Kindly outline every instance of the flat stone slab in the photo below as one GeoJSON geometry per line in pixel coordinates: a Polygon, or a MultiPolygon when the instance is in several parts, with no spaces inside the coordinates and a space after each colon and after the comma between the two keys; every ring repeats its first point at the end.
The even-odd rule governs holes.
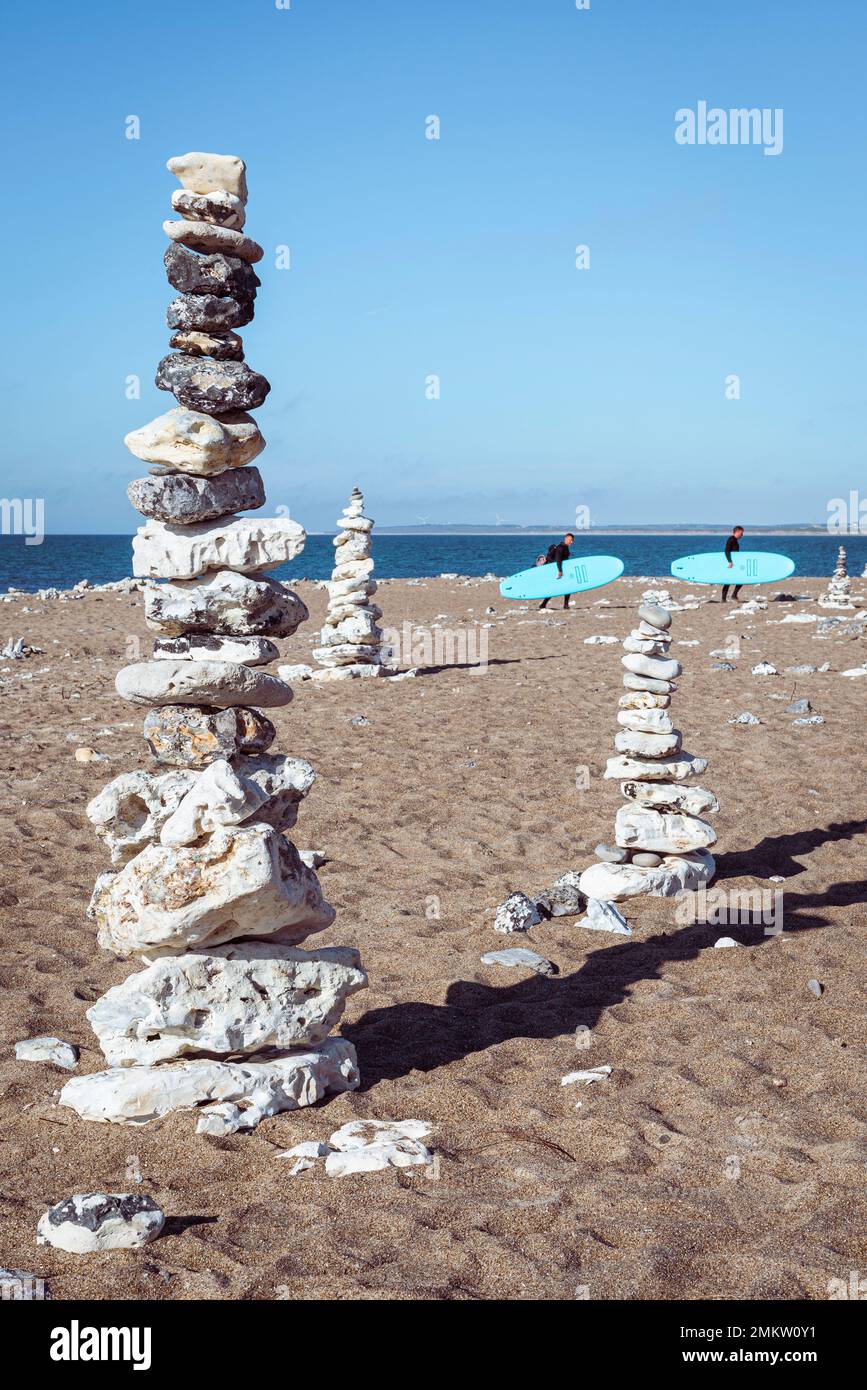
{"type": "Polygon", "coordinates": [[[152,656],[156,660],[171,660],[222,661],[254,666],[266,665],[278,659],[280,653],[276,645],[264,637],[204,634],[155,639],[152,656]]]}
{"type": "Polygon", "coordinates": [[[312,1105],[329,1093],[356,1089],[360,1080],[354,1046],[344,1038],[330,1037],[318,1047],[266,1060],[234,1062],[194,1060],[144,1067],[114,1068],[69,1081],[60,1093],[60,1104],[74,1109],[83,1119],[140,1126],[175,1110],[202,1110],[198,1126],[199,1132],[224,1133],[253,1129],[264,1117],[312,1105]]]}
{"type": "Polygon", "coordinates": [[[303,551],[307,533],[298,523],[286,518],[231,517],[219,521],[180,526],[149,519],[133,537],[133,573],[137,577],[189,580],[203,575],[210,571],[234,570],[247,574],[257,574],[290,561],[303,551]]]}
{"type": "Polygon", "coordinates": [[[237,636],[260,635],[278,638],[291,636],[309,616],[307,607],[298,596],[277,581],[264,576],[252,577],[229,570],[222,570],[200,579],[167,583],[146,587],[144,595],[145,620],[149,628],[173,636],[188,634],[213,634],[237,636]]]}
{"type": "Polygon", "coordinates": [[[505,967],[524,967],[538,974],[549,975],[556,973],[553,963],[537,953],[526,948],[517,947],[498,951],[484,953],[480,958],[482,963],[488,965],[499,965],[505,967]]]}
{"type": "Polygon", "coordinates": [[[286,706],[292,699],[291,688],[275,677],[245,665],[219,661],[160,660],[133,664],[119,669],[115,682],[117,692],[122,698],[135,704],[152,706],[188,704],[227,708],[252,705],[267,708],[286,706]]]}
{"type": "Polygon", "coordinates": [[[610,864],[596,863],[585,870],[581,877],[581,887],[587,896],[610,902],[642,895],[672,897],[683,891],[689,891],[712,880],[716,865],[711,854],[706,851],[699,851],[693,854],[665,856],[659,867],[643,867],[632,864],[610,864]]]}

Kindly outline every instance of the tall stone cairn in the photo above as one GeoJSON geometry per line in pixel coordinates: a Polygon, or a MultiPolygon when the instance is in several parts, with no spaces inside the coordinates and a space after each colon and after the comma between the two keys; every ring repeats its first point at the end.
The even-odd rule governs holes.
{"type": "Polygon", "coordinates": [[[644,603],[638,607],[639,624],[623,642],[626,692],[620,699],[617,718],[620,728],[614,739],[617,755],[608,759],[604,778],[619,779],[625,803],[616,814],[614,847],[598,846],[598,861],[582,873],[578,887],[589,898],[610,901],[643,895],[672,896],[710,882],[716,867],[708,848],[716,842],[716,834],[704,815],[720,810],[716,796],[691,781],[706,771],[707,760],[682,751],[682,734],[673,726],[669,712],[676,677],[682,673],[681,663],[669,658],[671,613],[657,604],[644,603]]]}
{"type": "Polygon", "coordinates": [[[190,152],[167,163],[182,185],[171,201],[180,219],[163,224],[171,243],[164,257],[169,281],[179,293],[167,310],[173,351],[158,366],[156,385],[173,392],[180,405],[125,437],[130,452],[151,465],[150,474],[131,483],[128,497],[146,519],[133,541],[134,574],[155,581],[145,588],[145,622],[155,634],[153,656],[119,670],[115,685],[121,697],[146,710],[143,730],[157,769],[120,774],[86,808],[115,868],[98,879],[90,907],[101,947],[123,958],[139,957],[144,965],[86,1011],[109,1068],[68,1082],[60,1101],[92,1120],[139,1124],[178,1109],[199,1108],[198,1131],[219,1135],[253,1127],[265,1116],[313,1103],[330,1091],[352,1090],[359,1082],[355,1048],[344,1038],[327,1036],[342,1015],[348,995],[367,986],[357,950],[337,947],[308,951],[298,945],[335,920],[316,877],[286,835],[315,776],[303,759],[268,752],[276,730],[262,710],[285,706],[293,697],[289,686],[261,668],[278,657],[273,638],[290,636],[309,615],[302,601],[266,572],[301,553],[306,532],[291,519],[238,517],[238,509],[259,509],[266,499],[259,469],[250,465],[266,444],[249,410],[263,404],[270,383],[246,365],[238,329],[252,320],[262,248],[243,233],[247,195],[244,162],[233,156],[190,152]]]}
{"type": "Polygon", "coordinates": [[[826,608],[849,609],[854,607],[851,598],[851,581],[848,575],[846,550],[844,546],[840,545],[838,552],[837,564],[825,594],[819,597],[818,602],[820,606],[826,608]]]}
{"type": "Polygon", "coordinates": [[[374,521],[364,515],[364,499],[359,487],[354,487],[346,508],[337,520],[338,532],[334,539],[335,563],[328,589],[329,601],[319,647],[313,650],[313,656],[323,670],[314,674],[316,680],[345,680],[357,677],[374,677],[384,674],[382,647],[382,630],[376,625],[383,613],[371,599],[378,586],[372,576],[374,562],[371,556],[371,539],[374,521]]]}

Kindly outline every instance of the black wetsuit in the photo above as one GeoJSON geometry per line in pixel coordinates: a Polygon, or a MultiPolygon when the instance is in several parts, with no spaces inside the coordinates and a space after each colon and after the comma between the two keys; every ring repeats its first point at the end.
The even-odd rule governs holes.
{"type": "MultiPolygon", "coordinates": [[[[558,573],[562,571],[562,566],[564,562],[570,558],[571,551],[569,546],[564,541],[551,548],[550,555],[550,559],[545,563],[556,563],[558,569],[558,573]]],[[[570,595],[564,595],[564,608],[569,608],[569,603],[570,595]]],[[[546,608],[550,598],[545,598],[539,606],[542,609],[546,608]]]]}
{"type": "MultiPolygon", "coordinates": [[[[740,547],[738,538],[732,534],[727,540],[725,546],[725,552],[726,560],[730,562],[732,553],[739,551],[740,547]]],[[[730,586],[727,584],[722,586],[722,592],[721,599],[723,602],[727,601],[730,586]]],[[[736,600],[742,586],[739,584],[733,587],[732,597],[736,600]]]]}

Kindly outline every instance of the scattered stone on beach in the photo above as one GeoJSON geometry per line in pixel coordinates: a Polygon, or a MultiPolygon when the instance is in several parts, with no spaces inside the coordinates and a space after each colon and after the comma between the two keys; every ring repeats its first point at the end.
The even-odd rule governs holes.
{"type": "Polygon", "coordinates": [[[315,870],[322,866],[328,862],[328,856],[325,851],[314,849],[299,849],[299,856],[304,864],[308,867],[315,870]]]}
{"type": "Polygon", "coordinates": [[[423,1121],[382,1121],[374,1119],[362,1119],[348,1122],[329,1137],[328,1145],[330,1150],[325,1161],[325,1172],[329,1177],[343,1176],[353,1173],[385,1170],[390,1167],[401,1168],[418,1165],[432,1165],[434,1154],[420,1141],[430,1133],[430,1126],[423,1121]]]}
{"type": "Polygon", "coordinates": [[[231,412],[215,418],[210,414],[177,406],[125,436],[124,444],[136,457],[161,469],[206,476],[247,465],[265,449],[265,441],[254,419],[243,411],[231,412]]]}
{"type": "Polygon", "coordinates": [[[196,151],[168,159],[166,167],[179,181],[184,189],[199,195],[209,195],[214,190],[222,190],[246,205],[248,194],[246,179],[246,166],[241,157],[196,151]]]}
{"type": "Polygon", "coordinates": [[[369,601],[377,586],[372,578],[371,538],[374,522],[364,514],[364,499],[360,490],[355,486],[346,507],[337,521],[338,533],[334,538],[335,559],[324,626],[320,634],[320,646],[313,651],[314,660],[325,669],[366,666],[379,668],[382,663],[382,631],[377,624],[382,611],[369,601]]]}
{"type": "Polygon", "coordinates": [[[751,668],[751,674],[761,676],[777,675],[778,671],[771,663],[764,661],[758,663],[751,668]]]}
{"type": "Polygon", "coordinates": [[[145,620],[150,629],[172,636],[199,634],[282,637],[290,637],[309,616],[307,608],[298,596],[277,581],[263,576],[250,577],[231,570],[209,572],[201,579],[162,584],[147,588],[144,598],[145,620]]]}
{"type": "Polygon", "coordinates": [[[334,909],[325,902],[316,875],[302,864],[292,843],[268,825],[221,826],[201,845],[177,847],[154,844],[145,847],[103,886],[92,903],[101,947],[124,957],[152,950],[158,954],[179,953],[247,937],[266,937],[285,945],[296,945],[309,935],[324,930],[335,919],[334,909]]]}
{"type": "Polygon", "coordinates": [[[205,222],[239,231],[243,228],[246,218],[245,204],[243,200],[223,189],[214,188],[204,193],[196,193],[182,187],[174,191],[171,198],[172,209],[184,220],[196,222],[205,222]]]}
{"type": "Polygon", "coordinates": [[[824,992],[824,985],[814,978],[808,981],[807,989],[816,997],[820,998],[824,992]]]}
{"type": "Polygon", "coordinates": [[[173,393],[181,406],[193,411],[220,416],[228,413],[245,412],[262,405],[270,390],[270,385],[264,376],[251,370],[246,363],[232,360],[218,361],[207,358],[194,358],[181,353],[171,353],[164,357],[158,365],[155,382],[158,388],[173,393]]]}
{"type": "Polygon", "coordinates": [[[127,494],[132,505],[146,517],[175,525],[189,525],[216,520],[235,512],[259,508],[265,503],[265,493],[260,471],[255,467],[244,467],[211,477],[198,477],[175,472],[137,479],[128,485],[127,494]]]}
{"type": "Polygon", "coordinates": [[[15,1056],[17,1061],[48,1063],[66,1070],[74,1070],[77,1065],[79,1054],[79,1047],[52,1036],[42,1036],[15,1042],[15,1056]]]}
{"type": "Polygon", "coordinates": [[[109,761],[108,755],[99,752],[88,746],[82,746],[75,749],[74,754],[75,761],[79,763],[88,763],[105,761],[109,761]]]}
{"type": "Polygon", "coordinates": [[[564,1075],[560,1082],[562,1086],[577,1084],[594,1084],[608,1079],[613,1071],[613,1067],[609,1064],[590,1069],[573,1071],[564,1075]]]}
{"type": "MultiPolygon", "coordinates": [[[[615,844],[626,853],[620,863],[611,858],[605,845],[596,849],[597,861],[582,873],[579,887],[589,898],[607,906],[619,899],[640,895],[671,896],[709,882],[716,868],[708,849],[716,842],[716,832],[699,812],[718,810],[717,797],[701,788],[680,785],[706,771],[707,761],[682,750],[680,731],[673,727],[667,708],[649,702],[658,695],[669,698],[673,679],[683,671],[680,663],[668,658],[671,617],[656,595],[646,594],[639,608],[640,625],[624,640],[623,683],[629,694],[621,698],[614,744],[618,755],[608,759],[603,777],[620,779],[622,793],[628,802],[615,813],[615,844]],[[635,681],[646,681],[649,689],[637,703],[635,681]]],[[[604,916],[604,910],[588,906],[588,918],[604,916]]]]}
{"type": "Polygon", "coordinates": [[[311,1046],[324,1040],[343,1015],[348,997],[368,985],[357,950],[335,947],[311,952],[257,942],[212,948],[207,952],[160,958],[107,991],[86,1013],[109,1066],[147,1065],[188,1055],[215,1054],[255,1054],[269,1049],[311,1046]]]}
{"type": "Polygon", "coordinates": [[[803,715],[811,712],[812,707],[808,698],[798,698],[785,708],[784,712],[790,714],[803,715]]]}
{"type": "Polygon", "coordinates": [[[208,333],[222,333],[242,327],[251,322],[254,313],[252,301],[239,301],[229,297],[221,297],[205,294],[182,294],[171,301],[166,312],[166,326],[175,331],[192,331],[208,333]]]}
{"type": "Polygon", "coordinates": [[[162,660],[136,663],[122,668],[116,675],[115,686],[121,698],[140,705],[202,705],[222,709],[253,704],[267,708],[284,706],[292,700],[291,688],[275,677],[250,667],[232,662],[212,661],[162,660]]]}
{"type": "Polygon", "coordinates": [[[717,949],[738,947],[740,943],[730,936],[724,936],[714,942],[714,948],[717,949]]]}
{"type": "Polygon", "coordinates": [[[533,899],[539,912],[544,919],[556,917],[576,915],[585,910],[586,898],[579,888],[580,872],[573,870],[569,870],[560,876],[549,888],[538,894],[533,899]]]}
{"type": "Polygon", "coordinates": [[[816,666],[808,664],[801,664],[784,668],[786,674],[801,675],[815,674],[817,670],[816,666]]]}
{"type": "Polygon", "coordinates": [[[536,904],[523,892],[513,892],[496,909],[494,924],[494,930],[501,933],[524,932],[542,920],[536,904]]]}
{"type": "Polygon", "coordinates": [[[195,330],[180,330],[173,333],[168,341],[170,346],[189,356],[207,356],[219,361],[242,361],[244,357],[243,340],[238,334],[230,331],[221,333],[207,333],[195,330]]]}
{"type": "Polygon", "coordinates": [[[826,592],[818,598],[818,603],[821,608],[842,609],[854,609],[854,605],[851,600],[851,580],[848,575],[847,564],[847,559],[845,547],[841,545],[838,551],[837,563],[826,592]]]}
{"type": "Polygon", "coordinates": [[[221,1135],[254,1128],[265,1117],[316,1103],[328,1093],[355,1089],[360,1082],[354,1046],[343,1037],[329,1037],[315,1049],[289,1052],[269,1059],[228,1062],[212,1059],[196,1059],[141,1067],[115,1068],[72,1079],[61,1090],[60,1104],[73,1108],[82,1118],[125,1124],[146,1123],[177,1110],[201,1109],[196,1132],[221,1135]]]}
{"type": "MultiPolygon", "coordinates": [[[[37,1227],[36,1244],[52,1246],[76,1254],[91,1253],[114,1249],[136,1249],[155,1239],[161,1232],[165,1222],[165,1215],[156,1202],[145,1194],[90,1193],[74,1194],[53,1206],[40,1217],[37,1227]]],[[[71,1085],[87,1082],[88,1078],[77,1078],[71,1085]]]]}
{"type": "Polygon", "coordinates": [[[499,965],[505,967],[525,967],[535,973],[543,975],[551,975],[556,973],[554,965],[544,957],[529,949],[520,947],[506,949],[501,951],[487,952],[480,957],[482,963],[488,965],[499,965]]]}
{"type": "Polygon", "coordinates": [[[817,713],[806,717],[797,718],[793,720],[793,726],[816,726],[825,724],[825,718],[817,713]]]}
{"type": "Polygon", "coordinates": [[[249,574],[259,574],[294,559],[303,549],[307,535],[298,523],[283,517],[263,518],[231,516],[215,522],[178,526],[154,520],[145,522],[133,539],[133,570],[137,577],[176,579],[197,578],[211,571],[227,569],[249,574]]]}
{"type": "Polygon", "coordinates": [[[289,1175],[293,1176],[315,1167],[317,1159],[324,1158],[331,1151],[329,1145],[318,1141],[304,1141],[284,1151],[279,1152],[274,1156],[279,1159],[294,1159],[295,1161],[289,1171],[289,1175]]]}
{"type": "Polygon", "coordinates": [[[86,813],[98,836],[110,851],[112,864],[123,865],[147,844],[157,839],[164,824],[172,816],[196,782],[197,774],[191,770],[180,770],[157,774],[137,769],[120,775],[106,785],[87,805],[86,813]]]}
{"type": "Polygon", "coordinates": [[[312,767],[305,760],[288,756],[260,754],[256,757],[237,757],[231,763],[226,759],[214,761],[195,779],[169,818],[162,822],[159,832],[160,843],[172,846],[189,845],[222,826],[237,825],[254,819],[282,831],[295,824],[299,802],[307,795],[315,777],[312,767]]]}
{"type": "Polygon", "coordinates": [[[752,726],[759,725],[762,721],[750,712],[745,711],[730,719],[726,722],[733,725],[741,725],[752,726]]]}
{"type": "Polygon", "coordinates": [[[209,707],[185,705],[164,705],[149,711],[144,721],[143,734],[155,759],[160,764],[174,767],[201,769],[218,759],[230,759],[239,754],[258,754],[268,749],[277,735],[273,724],[257,710],[242,708],[213,709],[209,707]]]}
{"type": "Polygon", "coordinates": [[[585,916],[579,921],[578,925],[587,929],[611,932],[615,934],[632,935],[631,930],[622,914],[611,901],[602,899],[588,898],[585,916]]]}
{"type": "Polygon", "coordinates": [[[279,657],[279,650],[274,643],[263,637],[204,634],[154,639],[153,659],[173,660],[184,659],[200,661],[212,661],[235,662],[250,666],[268,665],[279,657]]]}
{"type": "Polygon", "coordinates": [[[623,848],[616,846],[611,846],[604,843],[600,843],[595,846],[594,853],[601,862],[620,863],[625,862],[629,857],[627,851],[623,848]]]}
{"type": "Polygon", "coordinates": [[[164,261],[169,283],[184,295],[228,297],[239,303],[248,303],[254,299],[261,282],[249,263],[237,257],[222,254],[200,255],[178,244],[173,244],[165,250],[164,261]]]}

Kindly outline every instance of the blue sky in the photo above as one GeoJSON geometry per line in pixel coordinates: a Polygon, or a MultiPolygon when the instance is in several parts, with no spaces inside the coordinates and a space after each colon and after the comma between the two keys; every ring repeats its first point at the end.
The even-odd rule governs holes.
{"type": "Polygon", "coordinates": [[[824,7],[812,0],[594,0],[585,12],[567,0],[294,0],[286,11],[267,0],[41,2],[6,17],[5,253],[4,496],[45,497],[47,531],[131,531],[138,520],[125,499],[125,484],[142,469],[122,445],[123,434],[175,404],[151,383],[168,341],[162,229],[176,182],[164,167],[168,157],[194,148],[240,154],[248,164],[248,231],[267,248],[255,321],[243,331],[248,362],[273,383],[258,417],[270,446],[260,460],[271,505],[285,504],[311,530],[330,526],[355,481],[378,521],[570,523],[579,504],[599,523],[824,521],[828,498],[867,488],[865,449],[864,5],[848,0],[824,7]],[[679,146],[674,139],[676,110],[709,105],[784,109],[784,152],[767,158],[760,147],[679,146]],[[127,375],[141,376],[141,400],[125,399],[127,375]],[[590,246],[590,269],[575,270],[575,245],[590,246]],[[274,248],[291,247],[291,270],[276,269],[274,248]],[[126,116],[140,117],[141,139],[125,139],[126,116]],[[725,399],[728,375],[741,377],[740,400],[725,399]],[[425,379],[440,376],[440,400],[425,399],[425,379]],[[425,139],[427,116],[440,117],[441,139],[425,139]]]}

